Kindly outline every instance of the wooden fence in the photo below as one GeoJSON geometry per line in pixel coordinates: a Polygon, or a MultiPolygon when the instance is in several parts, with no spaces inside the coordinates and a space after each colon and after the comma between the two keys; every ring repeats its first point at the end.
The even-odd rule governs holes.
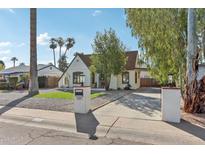
{"type": "Polygon", "coordinates": [[[160,87],[160,85],[155,79],[151,78],[141,78],[140,81],[140,87],[160,87]]]}

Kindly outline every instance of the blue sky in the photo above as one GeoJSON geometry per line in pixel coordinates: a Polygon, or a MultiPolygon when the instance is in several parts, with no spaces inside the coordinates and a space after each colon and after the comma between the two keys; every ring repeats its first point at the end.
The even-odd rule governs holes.
{"type": "MultiPolygon", "coordinates": [[[[37,26],[38,58],[38,63],[48,64],[49,62],[53,62],[53,55],[51,51],[48,46],[48,42],[51,37],[58,37],[60,36],[64,38],[69,37],[75,37],[76,43],[72,49],[67,54],[69,63],[71,61],[75,52],[92,53],[92,43],[97,31],[102,32],[106,29],[113,28],[116,32],[118,36],[121,40],[126,46],[130,50],[136,50],[138,46],[136,38],[132,37],[130,29],[126,25],[124,11],[123,9],[38,9],[37,22],[37,26]]],[[[29,65],[29,9],[0,9],[0,22],[1,20],[0,29],[0,59],[4,61],[7,68],[13,65],[10,59],[14,56],[18,58],[17,64],[23,62],[29,65]]],[[[55,53],[58,59],[58,52],[55,53]]]]}

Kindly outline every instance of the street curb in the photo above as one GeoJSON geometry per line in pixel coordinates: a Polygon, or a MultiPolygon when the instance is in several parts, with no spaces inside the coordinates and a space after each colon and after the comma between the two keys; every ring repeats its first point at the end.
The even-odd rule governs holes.
{"type": "Polygon", "coordinates": [[[95,107],[92,109],[91,108],[91,112],[92,112],[107,105],[115,101],[120,99],[125,96],[129,95],[131,92],[128,93],[117,98],[113,100],[108,101],[99,106],[95,107]]]}

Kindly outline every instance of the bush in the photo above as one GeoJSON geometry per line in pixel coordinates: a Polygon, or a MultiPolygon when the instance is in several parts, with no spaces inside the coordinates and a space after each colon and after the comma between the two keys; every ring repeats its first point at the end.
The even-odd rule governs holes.
{"type": "Polygon", "coordinates": [[[0,90],[8,90],[9,88],[9,84],[5,81],[0,81],[0,90]]]}
{"type": "Polygon", "coordinates": [[[10,77],[8,78],[9,80],[9,85],[10,87],[15,89],[16,87],[16,85],[18,81],[18,77],[10,77]]]}

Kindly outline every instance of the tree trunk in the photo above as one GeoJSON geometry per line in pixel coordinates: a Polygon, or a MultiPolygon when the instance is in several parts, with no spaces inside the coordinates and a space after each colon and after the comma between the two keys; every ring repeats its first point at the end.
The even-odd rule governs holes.
{"type": "Polygon", "coordinates": [[[61,58],[61,48],[60,46],[59,53],[59,62],[61,58]]]}
{"type": "Polygon", "coordinates": [[[198,86],[197,76],[198,68],[199,54],[199,50],[197,50],[196,30],[196,20],[195,9],[189,9],[188,12],[188,39],[187,66],[187,76],[185,89],[184,98],[184,108],[185,112],[196,113],[200,113],[202,110],[202,105],[203,102],[201,101],[200,90],[198,86]]]}
{"type": "Polygon", "coordinates": [[[194,80],[193,75],[193,70],[192,68],[193,64],[193,60],[194,60],[197,48],[196,33],[196,20],[195,9],[191,8],[188,11],[188,44],[187,61],[187,83],[190,84],[194,80]]]}
{"type": "Polygon", "coordinates": [[[37,13],[36,8],[31,8],[30,11],[30,76],[29,91],[29,95],[33,96],[34,95],[38,94],[39,93],[38,80],[37,63],[37,53],[36,36],[36,31],[37,33],[36,26],[36,15],[37,13]]]}
{"type": "Polygon", "coordinates": [[[55,50],[53,49],[54,62],[55,67],[56,65],[56,61],[55,54],[55,50]]]}
{"type": "Polygon", "coordinates": [[[110,82],[110,77],[106,77],[105,82],[105,90],[108,91],[109,90],[110,82]]]}
{"type": "Polygon", "coordinates": [[[15,59],[14,61],[14,64],[13,64],[15,68],[15,59]]]}

